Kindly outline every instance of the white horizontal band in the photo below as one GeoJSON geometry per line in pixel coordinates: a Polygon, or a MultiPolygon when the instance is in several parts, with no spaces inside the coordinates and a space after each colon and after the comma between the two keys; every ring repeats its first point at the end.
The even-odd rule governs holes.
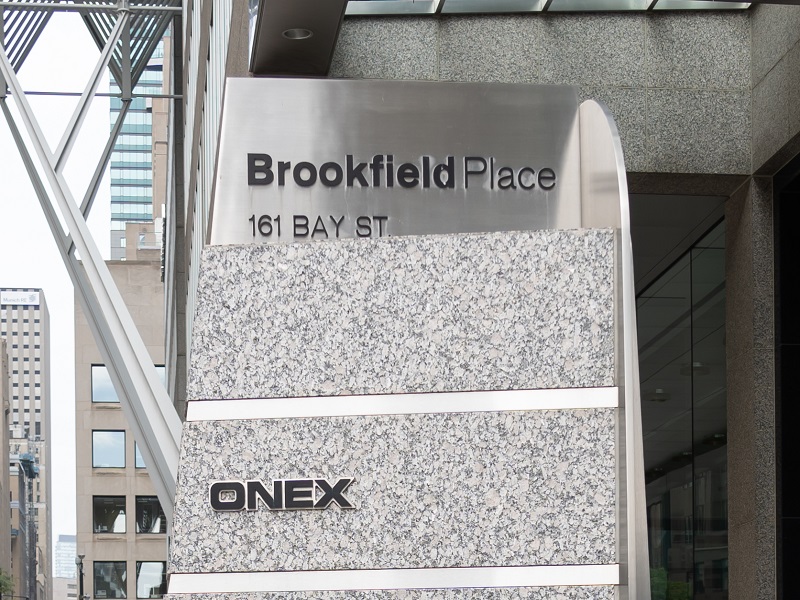
{"type": "Polygon", "coordinates": [[[285,398],[210,400],[197,400],[189,402],[187,410],[187,421],[294,418],[449,413],[614,408],[618,406],[619,389],[615,387],[586,388],[429,393],[285,398]]]}
{"type": "Polygon", "coordinates": [[[531,587],[560,586],[619,586],[619,564],[605,565],[524,566],[510,567],[474,567],[316,571],[290,571],[243,573],[172,574],[169,581],[168,594],[177,594],[334,591],[349,590],[388,590],[531,587]]]}

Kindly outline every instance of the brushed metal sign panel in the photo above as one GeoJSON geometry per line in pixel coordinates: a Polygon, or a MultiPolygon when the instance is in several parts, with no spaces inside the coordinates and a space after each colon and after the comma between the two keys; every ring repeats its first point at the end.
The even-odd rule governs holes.
{"type": "Polygon", "coordinates": [[[462,83],[288,79],[229,79],[227,84],[209,240],[211,244],[244,244],[346,238],[580,227],[580,172],[577,93],[574,87],[462,83]]]}

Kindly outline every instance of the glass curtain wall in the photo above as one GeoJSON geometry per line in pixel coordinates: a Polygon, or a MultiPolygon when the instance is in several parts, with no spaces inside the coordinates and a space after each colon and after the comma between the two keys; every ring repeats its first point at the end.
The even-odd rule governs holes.
{"type": "Polygon", "coordinates": [[[717,225],[637,297],[640,369],[652,596],[653,600],[721,600],[728,599],[726,405],[725,328],[725,222],[717,225]]]}
{"type": "MultiPolygon", "coordinates": [[[[111,158],[111,260],[126,260],[126,242],[125,231],[127,223],[150,223],[153,219],[152,182],[153,171],[152,162],[152,102],[150,98],[138,97],[133,99],[111,158]]],[[[164,43],[160,41],[134,90],[135,94],[162,94],[163,51],[164,43]]],[[[110,103],[110,120],[113,129],[122,108],[122,100],[112,97],[110,103]]],[[[120,90],[112,75],[110,85],[110,93],[119,94],[120,90]]]]}

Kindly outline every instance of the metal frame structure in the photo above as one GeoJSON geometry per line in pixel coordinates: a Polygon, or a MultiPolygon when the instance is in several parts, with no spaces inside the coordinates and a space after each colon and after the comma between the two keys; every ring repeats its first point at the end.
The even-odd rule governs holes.
{"type": "Polygon", "coordinates": [[[96,4],[64,4],[58,0],[24,1],[0,2],[0,76],[0,107],[13,137],[100,352],[107,365],[123,410],[138,442],[165,515],[171,520],[175,495],[181,422],[111,275],[89,231],[86,221],[134,94],[133,89],[174,13],[181,10],[180,0],[150,0],[134,3],[129,0],[109,0],[96,4]],[[101,50],[100,57],[55,151],[50,150],[16,74],[54,11],[78,11],[101,50]],[[106,68],[110,69],[120,88],[123,107],[104,148],[81,204],[77,204],[63,174],[63,170],[106,68]],[[11,96],[29,139],[24,139],[8,101],[11,96]],[[66,234],[59,219],[67,226],[66,234]],[[29,147],[38,159],[37,165],[29,147]]]}

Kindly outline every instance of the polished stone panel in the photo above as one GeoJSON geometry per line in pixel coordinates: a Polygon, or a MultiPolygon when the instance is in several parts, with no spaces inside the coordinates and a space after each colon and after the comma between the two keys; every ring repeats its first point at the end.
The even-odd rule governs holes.
{"type": "Polygon", "coordinates": [[[611,564],[616,561],[615,510],[615,409],[584,409],[580,410],[432,414],[191,422],[184,428],[171,553],[171,570],[185,573],[205,572],[485,566],[611,564]],[[355,505],[355,510],[271,511],[214,512],[208,501],[209,484],[216,480],[282,479],[307,477],[356,478],[345,494],[355,505]]]}
{"type": "MultiPolygon", "coordinates": [[[[331,76],[468,81],[569,84],[603,92],[597,96],[609,104],[619,122],[629,171],[664,173],[713,173],[736,174],[751,173],[750,30],[750,13],[733,11],[716,13],[694,11],[690,13],[501,15],[392,18],[346,18],[331,76]]],[[[753,47],[758,50],[758,33],[753,33],[753,47]]],[[[779,45],[785,53],[792,47],[787,42],[779,45]]],[[[790,22],[795,12],[788,11],[790,22]]],[[[756,15],[767,7],[758,7],[756,15]]]]}
{"type": "Polygon", "coordinates": [[[752,36],[752,82],[753,86],[760,82],[766,75],[800,39],[800,6],[754,5],[748,13],[750,17],[752,36]]]}
{"type": "Polygon", "coordinates": [[[378,20],[370,19],[351,18],[344,21],[335,49],[329,76],[336,78],[357,78],[419,80],[437,80],[437,20],[429,18],[395,18],[385,17],[378,20]]]}
{"type": "Polygon", "coordinates": [[[463,81],[525,83],[540,83],[539,73],[543,57],[541,38],[542,21],[532,15],[498,15],[474,17],[446,17],[441,20],[439,32],[439,78],[443,81],[463,81]]]}
{"type": "Polygon", "coordinates": [[[781,59],[754,88],[752,94],[753,116],[753,169],[757,169],[789,140],[789,105],[797,100],[789,98],[789,81],[788,64],[785,59],[781,59]]]}
{"type": "Polygon", "coordinates": [[[651,15],[647,20],[647,87],[733,90],[750,90],[749,18],[747,12],[725,13],[692,12],[651,15]]]}
{"type": "Polygon", "coordinates": [[[767,599],[775,597],[775,534],[776,512],[775,409],[773,318],[771,306],[773,296],[772,195],[771,178],[754,178],[729,200],[726,206],[726,319],[728,375],[729,543],[731,600],[767,599]]]}
{"type": "Polygon", "coordinates": [[[784,60],[787,62],[787,72],[789,89],[788,94],[789,102],[788,107],[789,115],[789,132],[790,136],[794,136],[800,133],[800,41],[790,51],[784,60]]]}
{"type": "Polygon", "coordinates": [[[647,142],[648,164],[652,172],[705,173],[725,173],[729,174],[750,173],[750,93],[744,92],[689,90],[647,89],[647,142]]]}
{"type": "Polygon", "coordinates": [[[535,588],[423,590],[378,591],[372,590],[356,591],[310,592],[285,592],[275,593],[167,595],[164,600],[310,600],[314,599],[327,600],[613,600],[615,596],[615,587],[605,586],[588,586],[586,587],[545,587],[535,588]]]}
{"type": "Polygon", "coordinates": [[[577,18],[573,15],[549,15],[542,19],[542,33],[541,82],[550,84],[595,85],[637,87],[645,86],[645,15],[641,14],[606,14],[602,15],[584,14],[577,18]]]}
{"type": "Polygon", "coordinates": [[[607,230],[581,230],[386,238],[303,243],[205,247],[198,290],[188,394],[190,399],[270,397],[606,386],[613,385],[613,233],[607,230]]]}

